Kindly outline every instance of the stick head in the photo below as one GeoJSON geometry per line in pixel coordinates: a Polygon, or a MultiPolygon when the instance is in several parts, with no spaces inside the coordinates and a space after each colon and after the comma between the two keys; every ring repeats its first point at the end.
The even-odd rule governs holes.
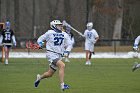
{"type": "Polygon", "coordinates": [[[62,26],[71,27],[64,19],[62,23],[64,25],[62,26]]]}

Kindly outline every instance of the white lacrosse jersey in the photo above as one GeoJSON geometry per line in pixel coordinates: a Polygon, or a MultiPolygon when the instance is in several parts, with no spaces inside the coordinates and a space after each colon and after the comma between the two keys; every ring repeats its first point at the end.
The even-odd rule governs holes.
{"type": "Polygon", "coordinates": [[[72,45],[74,45],[75,41],[73,36],[70,36],[72,35],[67,33],[70,39],[72,45]]]}
{"type": "Polygon", "coordinates": [[[85,43],[93,43],[94,45],[95,41],[95,38],[99,37],[99,36],[95,29],[90,30],[90,31],[86,29],[84,33],[85,41],[85,43]]]}
{"type": "Polygon", "coordinates": [[[39,44],[39,42],[43,42],[45,39],[46,43],[46,49],[51,51],[55,51],[54,52],[63,54],[63,53],[66,49],[66,52],[68,48],[69,49],[70,46],[71,48],[71,43],[70,41],[69,43],[70,39],[67,33],[66,32],[62,32],[60,33],[56,32],[53,30],[48,30],[47,32],[39,37],[37,41],[39,44]],[[65,49],[65,45],[67,45],[67,49],[66,47],[65,49]]]}
{"type": "Polygon", "coordinates": [[[70,48],[66,50],[71,51],[75,42],[74,37],[72,33],[67,33],[69,37],[70,41],[68,42],[71,42],[71,47],[68,47],[70,48]]]}
{"type": "Polygon", "coordinates": [[[140,34],[135,40],[134,45],[138,45],[140,41],[140,34]]]}

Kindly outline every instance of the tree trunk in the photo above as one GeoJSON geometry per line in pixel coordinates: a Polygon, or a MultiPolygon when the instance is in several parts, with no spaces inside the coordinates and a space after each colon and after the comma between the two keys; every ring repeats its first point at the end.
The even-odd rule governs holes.
{"type": "MultiPolygon", "coordinates": [[[[122,27],[123,13],[123,5],[122,7],[123,3],[122,5],[123,1],[124,0],[118,0],[117,10],[116,21],[114,25],[113,38],[114,39],[121,39],[121,33],[122,27]]],[[[116,42],[116,45],[120,45],[120,42],[116,42]]],[[[113,42],[113,44],[114,44],[114,43],[113,42]]]]}

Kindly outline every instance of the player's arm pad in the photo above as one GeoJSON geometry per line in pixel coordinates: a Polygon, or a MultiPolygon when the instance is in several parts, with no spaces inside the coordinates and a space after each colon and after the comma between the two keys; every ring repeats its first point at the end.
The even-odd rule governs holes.
{"type": "Polygon", "coordinates": [[[17,43],[16,42],[15,36],[13,34],[12,38],[14,47],[15,46],[16,46],[17,43]]]}

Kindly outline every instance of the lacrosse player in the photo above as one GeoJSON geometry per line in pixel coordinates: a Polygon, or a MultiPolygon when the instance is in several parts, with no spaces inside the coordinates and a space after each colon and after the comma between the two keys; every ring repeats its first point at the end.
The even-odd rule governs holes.
{"type": "Polygon", "coordinates": [[[85,45],[86,57],[86,61],[85,65],[91,65],[91,60],[90,62],[91,58],[93,52],[94,54],[94,44],[98,41],[99,37],[99,36],[95,29],[93,29],[93,23],[92,22],[88,22],[86,26],[87,28],[84,33],[85,41],[85,45]]]}
{"type": "MultiPolygon", "coordinates": [[[[137,54],[138,57],[138,53],[139,49],[138,45],[140,41],[140,34],[135,40],[134,44],[133,49],[137,54]]],[[[134,71],[139,68],[140,68],[140,64],[137,63],[139,62],[135,62],[132,68],[132,71],[134,71]]]]}
{"type": "Polygon", "coordinates": [[[11,25],[9,21],[8,20],[5,24],[5,29],[2,30],[0,38],[0,45],[3,45],[4,46],[5,56],[5,63],[7,66],[9,57],[9,52],[12,46],[12,42],[15,47],[16,45],[16,41],[15,36],[13,30],[10,29],[10,25],[11,25]]]}
{"type": "Polygon", "coordinates": [[[56,72],[57,68],[59,69],[59,75],[60,83],[60,87],[62,90],[69,89],[69,86],[64,83],[64,73],[65,65],[62,61],[62,55],[64,56],[68,56],[68,51],[70,47],[71,49],[71,43],[68,41],[70,41],[68,37],[69,37],[67,33],[62,31],[63,27],[61,22],[58,20],[53,20],[50,24],[51,30],[49,30],[44,34],[39,37],[37,41],[38,45],[39,43],[40,49],[43,45],[43,41],[46,41],[46,56],[50,64],[49,63],[49,67],[48,71],[45,72],[41,75],[39,75],[38,73],[37,78],[34,84],[35,84],[35,87],[38,87],[39,84],[42,79],[52,77],[55,72],[56,72]],[[65,50],[65,45],[67,45],[67,47],[65,50]]]}
{"type": "Polygon", "coordinates": [[[67,26],[66,27],[66,32],[68,35],[70,39],[69,43],[70,41],[71,43],[71,47],[68,51],[68,56],[65,57],[65,62],[70,62],[69,58],[68,60],[69,56],[69,55],[72,49],[75,42],[73,33],[71,32],[71,28],[67,26]]]}

